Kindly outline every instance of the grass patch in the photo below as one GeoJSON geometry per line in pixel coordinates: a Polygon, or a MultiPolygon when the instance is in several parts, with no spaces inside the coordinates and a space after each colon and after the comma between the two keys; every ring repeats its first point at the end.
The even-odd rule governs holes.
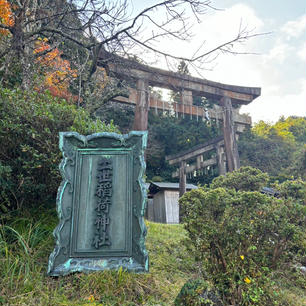
{"type": "MultiPolygon", "coordinates": [[[[186,249],[183,243],[186,233],[182,225],[168,225],[146,222],[148,228],[147,245],[150,262],[150,272],[146,274],[140,274],[128,273],[122,270],[98,272],[89,274],[77,273],[63,277],[53,278],[46,275],[49,254],[53,251],[54,243],[52,232],[58,221],[54,210],[48,211],[39,208],[37,211],[13,213],[5,216],[5,222],[0,220],[0,305],[18,305],[83,306],[87,305],[96,306],[110,306],[157,305],[164,306],[173,305],[174,300],[181,288],[187,280],[197,277],[197,268],[192,253],[186,249]]],[[[278,284],[275,288],[285,302],[283,305],[306,306],[306,294],[302,284],[296,285],[289,279],[277,276],[278,284]]]]}
{"type": "Polygon", "coordinates": [[[122,270],[98,272],[89,274],[77,273],[63,277],[53,278],[46,275],[48,257],[54,246],[52,232],[58,221],[54,212],[39,210],[35,212],[23,212],[7,215],[0,228],[0,305],[74,305],[102,305],[107,306],[114,305],[171,305],[183,284],[189,279],[195,276],[196,272],[193,257],[186,249],[182,243],[186,234],[181,225],[166,225],[147,222],[148,232],[147,241],[150,263],[150,272],[146,274],[140,274],[128,273],[122,270]]]}

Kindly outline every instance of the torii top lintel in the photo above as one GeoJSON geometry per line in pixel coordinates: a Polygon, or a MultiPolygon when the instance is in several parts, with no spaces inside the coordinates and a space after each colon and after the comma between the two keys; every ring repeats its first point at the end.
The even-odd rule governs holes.
{"type": "Polygon", "coordinates": [[[185,90],[193,92],[197,95],[218,100],[223,97],[227,97],[231,98],[232,102],[236,104],[248,104],[251,102],[261,94],[261,88],[257,87],[248,87],[224,84],[190,76],[157,68],[144,65],[135,61],[104,53],[102,58],[101,56],[98,62],[98,65],[105,66],[106,62],[109,71],[119,79],[141,79],[149,85],[179,91],[185,90]]]}

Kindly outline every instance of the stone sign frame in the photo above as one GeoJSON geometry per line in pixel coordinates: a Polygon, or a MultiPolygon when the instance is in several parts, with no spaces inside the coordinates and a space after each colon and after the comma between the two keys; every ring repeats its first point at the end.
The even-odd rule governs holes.
{"type": "MultiPolygon", "coordinates": [[[[146,204],[146,188],[143,178],[145,169],[144,152],[147,141],[147,131],[133,131],[126,135],[122,135],[114,133],[98,133],[87,136],[81,135],[75,132],[61,132],[59,147],[63,154],[60,170],[63,179],[58,191],[56,204],[59,222],[53,233],[56,243],[55,247],[49,258],[48,274],[52,276],[65,275],[74,272],[86,272],[121,268],[136,272],[148,272],[148,256],[145,246],[146,227],[144,221],[144,216],[146,204]],[[107,223],[103,222],[106,237],[106,226],[111,227],[114,238],[110,247],[105,244],[96,243],[96,248],[92,246],[92,242],[88,242],[93,236],[91,228],[95,223],[91,221],[92,225],[88,226],[88,220],[93,220],[92,214],[96,213],[93,208],[93,200],[98,201],[96,189],[97,183],[93,182],[99,170],[100,164],[104,162],[108,163],[107,158],[114,161],[114,175],[113,190],[108,190],[114,197],[110,210],[116,207],[107,223]],[[120,220],[116,220],[115,210],[118,214],[120,220]],[[84,223],[89,230],[82,230],[84,223]]],[[[112,169],[112,165],[108,166],[112,169]]]]}

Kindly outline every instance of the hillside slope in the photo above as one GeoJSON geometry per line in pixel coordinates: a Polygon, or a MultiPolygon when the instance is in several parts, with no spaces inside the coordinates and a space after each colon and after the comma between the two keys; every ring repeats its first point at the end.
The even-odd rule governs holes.
{"type": "MultiPolygon", "coordinates": [[[[54,246],[52,232],[57,223],[57,217],[54,210],[46,211],[37,208],[37,211],[24,211],[0,217],[0,305],[12,305],[25,306],[29,305],[46,306],[118,306],[153,305],[166,306],[173,305],[175,298],[183,285],[187,280],[197,277],[198,268],[195,263],[192,252],[186,250],[183,242],[186,237],[186,233],[182,225],[169,225],[147,222],[148,234],[146,243],[150,260],[150,272],[146,274],[136,274],[123,271],[108,271],[89,274],[77,273],[63,277],[53,278],[46,275],[48,257],[54,246]]],[[[294,284],[280,271],[276,277],[275,289],[287,301],[281,305],[299,306],[306,306],[306,294],[302,288],[304,284],[294,284]]]]}
{"type": "Polygon", "coordinates": [[[58,222],[54,212],[45,214],[41,211],[34,214],[23,212],[23,217],[17,216],[12,216],[6,221],[6,225],[0,225],[0,305],[60,305],[64,306],[97,305],[109,306],[114,305],[171,305],[183,284],[194,275],[194,263],[192,255],[187,252],[182,242],[185,237],[185,232],[181,225],[166,225],[147,222],[148,229],[147,246],[150,262],[150,272],[146,274],[135,274],[122,271],[108,271],[89,274],[77,273],[65,277],[53,278],[46,275],[48,257],[54,246],[54,242],[51,232],[58,222]]]}

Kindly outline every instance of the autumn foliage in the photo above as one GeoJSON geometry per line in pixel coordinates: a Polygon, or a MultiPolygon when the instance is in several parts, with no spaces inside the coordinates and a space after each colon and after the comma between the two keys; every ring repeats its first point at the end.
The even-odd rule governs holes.
{"type": "Polygon", "coordinates": [[[52,49],[48,42],[48,38],[43,39],[38,39],[33,53],[39,55],[36,60],[37,64],[39,64],[39,72],[43,75],[43,79],[37,87],[37,91],[42,91],[49,90],[52,95],[56,97],[64,98],[68,101],[76,101],[77,97],[69,91],[70,82],[78,76],[76,70],[70,67],[70,62],[61,58],[62,52],[57,48],[52,49]]]}
{"type": "MultiPolygon", "coordinates": [[[[0,0],[0,23],[5,26],[9,27],[13,27],[14,23],[13,13],[10,5],[8,1],[6,0],[0,0]]],[[[8,35],[9,31],[5,29],[0,28],[0,37],[8,35]]]]}

